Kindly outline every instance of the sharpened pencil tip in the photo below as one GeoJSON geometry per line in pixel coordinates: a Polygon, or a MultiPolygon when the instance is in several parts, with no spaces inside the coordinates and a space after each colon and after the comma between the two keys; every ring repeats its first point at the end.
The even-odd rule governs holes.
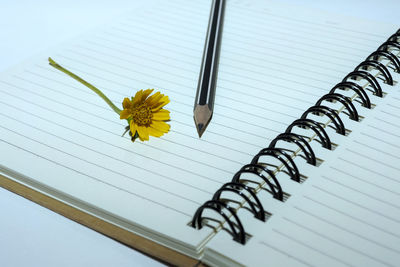
{"type": "Polygon", "coordinates": [[[205,125],[201,123],[196,125],[197,126],[197,130],[199,137],[200,139],[201,137],[204,132],[206,127],[203,126],[205,125]]]}
{"type": "Polygon", "coordinates": [[[194,110],[194,119],[197,130],[199,137],[200,139],[201,137],[205,131],[210,121],[212,116],[212,112],[207,105],[196,105],[195,109],[194,110]]]}

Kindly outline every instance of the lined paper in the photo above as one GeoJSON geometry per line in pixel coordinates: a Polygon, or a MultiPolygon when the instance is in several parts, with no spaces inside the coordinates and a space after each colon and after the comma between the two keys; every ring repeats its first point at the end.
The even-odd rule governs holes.
{"type": "MultiPolygon", "coordinates": [[[[321,174],[313,179],[303,194],[289,203],[291,205],[282,216],[279,226],[275,225],[272,231],[282,236],[286,235],[289,240],[296,242],[296,238],[304,242],[300,247],[309,249],[321,255],[327,254],[320,260],[313,260],[313,266],[317,266],[328,258],[336,258],[336,266],[396,266],[400,255],[400,251],[398,245],[400,237],[399,227],[400,221],[400,208],[398,204],[400,197],[397,161],[399,148],[395,130],[398,120],[391,118],[391,124],[386,126],[384,122],[390,116],[397,116],[394,106],[399,100],[396,90],[392,90],[383,104],[377,108],[373,117],[365,120],[365,125],[349,137],[350,141],[337,151],[337,158],[328,162],[326,166],[321,167],[321,174]]],[[[302,259],[306,260],[305,255],[298,255],[302,259]]]]}
{"type": "MultiPolygon", "coordinates": [[[[302,161],[297,161],[300,170],[311,169],[308,179],[300,185],[292,188],[290,197],[286,202],[277,204],[275,199],[266,199],[267,194],[262,195],[263,207],[274,215],[265,223],[258,221],[247,211],[240,211],[240,217],[247,233],[252,236],[245,246],[233,242],[230,235],[222,231],[208,244],[205,262],[214,262],[218,255],[235,255],[220,259],[219,265],[235,265],[262,266],[266,262],[273,266],[397,266],[400,258],[399,240],[400,236],[399,227],[400,219],[398,165],[400,137],[397,133],[400,126],[398,112],[400,102],[398,85],[393,87],[380,84],[387,95],[381,100],[371,95],[371,101],[377,106],[372,110],[367,111],[358,105],[358,112],[365,117],[362,122],[350,124],[345,120],[345,124],[352,132],[346,137],[341,139],[336,149],[325,154],[315,151],[324,161],[322,165],[313,170],[302,161]],[[224,245],[229,242],[234,243],[228,247],[224,245]]],[[[272,28],[271,32],[278,30],[272,26],[279,21],[287,21],[283,26],[296,25],[303,27],[298,31],[292,29],[294,36],[300,32],[304,35],[300,42],[305,42],[310,32],[310,48],[315,44],[316,51],[320,48],[333,56],[317,71],[326,73],[324,77],[327,90],[331,82],[335,84],[341,81],[343,77],[363,60],[397,29],[377,24],[382,28],[375,31],[364,31],[372,27],[370,23],[360,20],[356,23],[352,20],[341,16],[331,17],[321,14],[322,23],[316,16],[307,16],[307,11],[289,9],[276,14],[272,8],[268,8],[258,10],[264,17],[271,16],[268,26],[272,28]],[[323,43],[331,38],[339,44],[333,47],[323,43]],[[352,46],[359,49],[352,55],[346,56],[352,46]],[[311,43],[316,37],[320,37],[324,41],[311,43]],[[344,71],[340,75],[337,70],[344,71]],[[334,75],[339,75],[335,80],[334,75]]],[[[299,63],[297,67],[311,72],[313,77],[321,77],[308,65],[299,63]]],[[[318,85],[318,81],[306,80],[312,85],[318,85]]],[[[395,80],[399,81],[399,76],[391,71],[395,80]]],[[[254,4],[248,7],[249,11],[258,5],[254,4]]],[[[334,131],[328,136],[336,138],[334,131]]],[[[313,148],[320,145],[313,142],[313,148]]]]}
{"type": "MultiPolygon", "coordinates": [[[[226,10],[215,107],[212,121],[202,139],[198,139],[193,120],[193,106],[210,6],[209,1],[187,1],[151,2],[109,25],[87,34],[0,76],[0,128],[1,170],[21,182],[41,184],[40,189],[46,192],[45,186],[57,191],[59,199],[67,195],[100,211],[107,220],[117,224],[124,222],[126,227],[173,247],[183,244],[195,247],[211,235],[211,229],[195,230],[187,226],[197,208],[212,196],[221,185],[231,180],[232,176],[257,153],[333,86],[353,67],[387,37],[392,28],[384,28],[374,34],[353,30],[364,28],[364,24],[354,25],[349,31],[345,21],[330,23],[330,28],[319,16],[310,17],[306,14],[286,15],[280,6],[269,5],[267,10],[260,10],[245,1],[228,1],[226,10]],[[48,56],[102,90],[117,105],[140,89],[156,88],[169,96],[172,102],[166,107],[171,111],[171,132],[161,138],[152,138],[149,143],[131,142],[128,137],[120,137],[126,125],[93,92],[46,64],[48,56]]],[[[286,242],[284,237],[289,238],[295,248],[306,242],[299,237],[271,227],[273,239],[259,237],[259,244],[276,247],[277,260],[282,257],[279,246],[271,241],[286,242]]],[[[286,209],[284,205],[270,201],[268,206],[273,214],[286,209]]],[[[292,195],[301,187],[282,180],[282,184],[292,195]]],[[[295,228],[289,216],[283,225],[291,229],[307,232],[306,228],[295,228]]],[[[318,169],[301,162],[299,167],[311,174],[318,169]]],[[[326,259],[323,254],[315,251],[316,259],[326,259]]],[[[347,255],[351,257],[360,253],[351,250],[347,255]]],[[[398,223],[388,218],[387,222],[394,226],[398,223]]],[[[219,242],[219,236],[209,247],[219,242]]],[[[332,262],[338,261],[331,255],[332,262]]]]}

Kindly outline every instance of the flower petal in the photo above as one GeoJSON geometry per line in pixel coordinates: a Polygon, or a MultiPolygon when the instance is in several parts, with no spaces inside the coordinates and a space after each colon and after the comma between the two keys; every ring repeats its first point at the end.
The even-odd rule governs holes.
{"type": "Polygon", "coordinates": [[[135,99],[140,98],[141,98],[143,92],[142,88],[141,90],[138,90],[133,98],[135,99]]]}
{"type": "Polygon", "coordinates": [[[150,126],[148,129],[149,131],[149,135],[157,137],[161,137],[164,133],[161,131],[155,128],[150,126]]]}
{"type": "Polygon", "coordinates": [[[151,106],[157,103],[158,103],[159,99],[161,99],[163,95],[164,94],[159,93],[161,92],[156,92],[156,93],[148,98],[147,103],[147,104],[151,106]]]}
{"type": "Polygon", "coordinates": [[[132,96],[132,105],[135,105],[139,103],[141,99],[143,92],[143,90],[139,90],[139,92],[138,90],[133,98],[132,96]]]}
{"type": "Polygon", "coordinates": [[[131,104],[132,104],[130,100],[128,99],[130,98],[124,98],[122,105],[124,109],[127,109],[131,108],[131,104]]]}
{"type": "Polygon", "coordinates": [[[165,102],[163,103],[168,104],[170,101],[168,96],[166,95],[164,96],[163,97],[160,101],[161,102],[165,102]]]}
{"type": "Polygon", "coordinates": [[[169,131],[170,127],[171,126],[163,121],[157,121],[153,120],[150,126],[151,127],[152,127],[162,132],[167,133],[169,131]]]}
{"type": "Polygon", "coordinates": [[[133,119],[130,123],[130,130],[133,137],[135,135],[137,130],[137,126],[134,122],[133,119]]]}
{"type": "Polygon", "coordinates": [[[150,106],[151,106],[155,103],[157,103],[162,96],[163,95],[159,92],[156,92],[156,93],[147,98],[146,103],[150,106]]]}
{"type": "Polygon", "coordinates": [[[149,140],[149,133],[147,127],[143,126],[137,126],[137,129],[140,139],[143,140],[141,141],[146,140],[144,141],[149,140]]]}
{"type": "Polygon", "coordinates": [[[140,102],[144,102],[149,95],[155,90],[153,89],[147,89],[145,90],[144,90],[142,95],[141,98],[140,102]]]}
{"type": "Polygon", "coordinates": [[[158,111],[153,113],[153,115],[152,119],[154,120],[158,120],[162,121],[166,120],[170,120],[170,111],[163,109],[162,109],[158,111]]]}
{"type": "Polygon", "coordinates": [[[120,114],[120,119],[127,119],[132,116],[132,115],[129,109],[125,109],[121,111],[120,114]]]}
{"type": "Polygon", "coordinates": [[[169,98],[167,97],[169,96],[164,96],[159,100],[160,101],[152,106],[152,110],[153,112],[158,110],[160,109],[170,102],[169,98]]]}

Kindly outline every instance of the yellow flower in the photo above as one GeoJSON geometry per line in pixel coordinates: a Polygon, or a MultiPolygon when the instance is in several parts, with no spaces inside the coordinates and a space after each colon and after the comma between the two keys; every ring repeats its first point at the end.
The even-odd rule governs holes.
{"type": "Polygon", "coordinates": [[[170,102],[169,97],[157,92],[151,96],[150,95],[154,89],[139,90],[135,96],[130,99],[125,97],[122,104],[123,106],[123,110],[121,110],[100,90],[73,73],[64,68],[52,59],[48,58],[50,65],[55,68],[63,72],[87,87],[103,99],[113,110],[115,112],[120,115],[120,119],[127,119],[129,126],[125,129],[129,130],[133,141],[138,138],[142,141],[149,140],[149,136],[161,137],[165,133],[169,131],[170,127],[171,126],[164,122],[170,120],[169,111],[162,108],[170,102]]]}
{"type": "Polygon", "coordinates": [[[169,131],[170,127],[171,126],[164,122],[170,120],[170,112],[162,107],[170,102],[169,97],[158,92],[150,96],[154,89],[139,90],[135,96],[130,99],[125,97],[122,104],[124,109],[120,113],[120,119],[127,119],[128,121],[133,141],[137,137],[142,141],[149,140],[149,136],[161,137],[165,133],[169,131]]]}

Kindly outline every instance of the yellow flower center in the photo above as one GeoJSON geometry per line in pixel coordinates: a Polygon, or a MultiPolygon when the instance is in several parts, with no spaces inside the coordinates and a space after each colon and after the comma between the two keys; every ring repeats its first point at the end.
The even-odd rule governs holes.
{"type": "Polygon", "coordinates": [[[140,126],[147,125],[147,126],[150,125],[153,116],[151,108],[145,103],[143,103],[137,106],[132,109],[132,118],[135,123],[140,126]]]}

